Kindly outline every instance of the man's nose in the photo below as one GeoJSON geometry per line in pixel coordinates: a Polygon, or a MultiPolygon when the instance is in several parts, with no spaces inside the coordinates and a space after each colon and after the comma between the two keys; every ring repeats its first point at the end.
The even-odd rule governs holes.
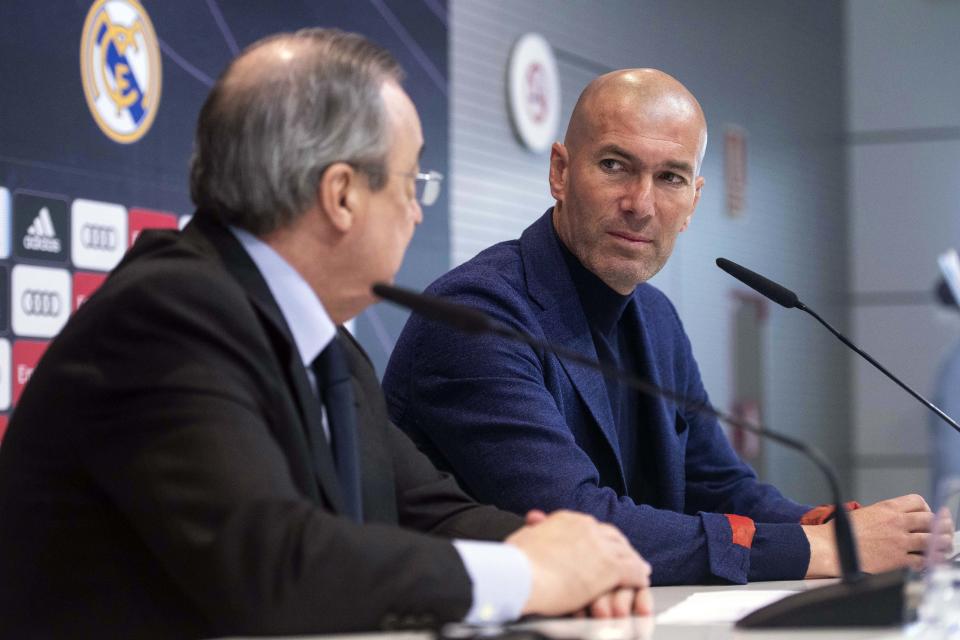
{"type": "Polygon", "coordinates": [[[652,215],[654,209],[653,184],[654,180],[652,175],[645,174],[630,182],[623,196],[621,205],[624,210],[641,216],[652,215]]]}

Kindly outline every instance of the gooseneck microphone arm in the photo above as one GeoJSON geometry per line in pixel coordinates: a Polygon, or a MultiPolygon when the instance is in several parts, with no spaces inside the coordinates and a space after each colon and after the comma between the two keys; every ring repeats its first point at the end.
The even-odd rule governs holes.
{"type": "Polygon", "coordinates": [[[744,267],[724,258],[717,258],[716,263],[721,269],[767,298],[787,308],[797,308],[812,316],[844,344],[862,357],[935,414],[955,430],[960,433],[960,425],[955,420],[903,382],[867,353],[855,345],[814,311],[801,302],[795,293],[776,283],[744,267]]]}
{"type": "Polygon", "coordinates": [[[812,316],[825,327],[844,344],[853,350],[908,393],[934,413],[956,431],[960,433],[960,425],[952,418],[895,376],[871,356],[854,344],[811,309],[800,302],[797,307],[812,316]]]}
{"type": "Polygon", "coordinates": [[[446,324],[473,334],[493,334],[552,353],[563,359],[597,370],[606,377],[621,381],[651,397],[657,398],[664,397],[689,410],[714,417],[731,425],[772,440],[800,452],[812,460],[827,478],[835,508],[834,520],[838,554],[843,582],[856,583],[861,577],[855,541],[849,519],[841,501],[839,483],[830,463],[818,449],[792,437],[743,421],[717,409],[705,401],[690,399],[671,390],[662,388],[642,378],[569,349],[512,329],[476,309],[431,296],[384,284],[376,284],[373,288],[374,294],[383,299],[410,310],[428,319],[446,324]]]}

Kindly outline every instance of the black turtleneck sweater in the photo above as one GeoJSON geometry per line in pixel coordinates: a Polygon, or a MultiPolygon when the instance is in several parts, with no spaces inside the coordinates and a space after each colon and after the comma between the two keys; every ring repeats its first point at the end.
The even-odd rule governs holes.
{"type": "MultiPolygon", "coordinates": [[[[599,360],[644,378],[649,378],[649,369],[643,347],[642,329],[635,313],[627,310],[633,303],[633,295],[620,295],[578,261],[558,237],[559,244],[581,302],[599,360]]],[[[652,443],[645,419],[648,404],[651,400],[644,394],[618,381],[604,377],[605,384],[617,435],[620,458],[622,462],[628,495],[638,504],[657,505],[655,456],[652,443]]]]}

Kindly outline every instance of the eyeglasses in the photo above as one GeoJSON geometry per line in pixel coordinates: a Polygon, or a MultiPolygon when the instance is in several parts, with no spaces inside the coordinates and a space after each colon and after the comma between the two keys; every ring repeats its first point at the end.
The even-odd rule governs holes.
{"type": "Polygon", "coordinates": [[[432,171],[427,172],[419,172],[415,174],[407,174],[415,179],[415,195],[418,202],[424,206],[430,206],[436,202],[440,194],[442,181],[444,177],[440,172],[432,171]]]}
{"type": "MultiPolygon", "coordinates": [[[[403,172],[389,172],[415,180],[415,198],[422,206],[430,206],[436,202],[440,194],[441,186],[444,176],[440,173],[436,171],[430,171],[426,172],[407,173],[403,172]]],[[[368,174],[378,174],[382,175],[384,173],[382,169],[350,163],[353,167],[368,174]]]]}

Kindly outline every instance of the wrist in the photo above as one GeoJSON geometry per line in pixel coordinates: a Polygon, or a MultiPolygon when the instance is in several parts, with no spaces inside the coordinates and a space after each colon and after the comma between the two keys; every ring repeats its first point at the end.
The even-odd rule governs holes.
{"type": "Polygon", "coordinates": [[[820,524],[818,525],[801,525],[809,543],[810,551],[810,558],[805,578],[818,578],[835,577],[839,575],[839,565],[832,524],[820,524]]]}

